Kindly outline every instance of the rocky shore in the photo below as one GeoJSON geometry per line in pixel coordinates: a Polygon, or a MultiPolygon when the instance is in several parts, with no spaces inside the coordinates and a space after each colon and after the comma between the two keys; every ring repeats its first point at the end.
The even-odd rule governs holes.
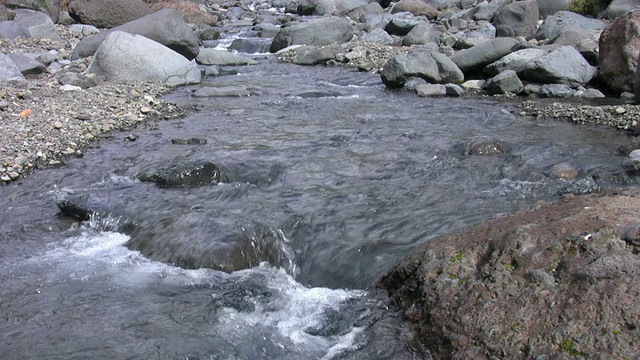
{"type": "MultiPolygon", "coordinates": [[[[238,28],[249,28],[252,38],[231,43],[230,48],[249,53],[273,52],[279,60],[300,65],[345,66],[378,73],[390,91],[407,91],[419,97],[444,96],[490,97],[504,102],[505,108],[519,115],[615,127],[624,135],[640,135],[640,106],[634,104],[640,81],[636,80],[640,35],[630,30],[640,26],[640,7],[632,2],[619,0],[596,2],[577,11],[576,2],[535,0],[412,0],[369,2],[362,0],[279,0],[248,3],[220,1],[68,1],[50,0],[43,1],[0,1],[0,121],[0,184],[11,184],[37,169],[62,165],[68,157],[79,156],[102,139],[116,137],[125,142],[126,130],[160,119],[181,116],[183,110],[161,100],[162,95],[183,84],[200,84],[203,78],[229,73],[228,66],[250,66],[256,60],[216,48],[225,35],[236,34],[238,28]]],[[[429,241],[379,282],[411,326],[425,358],[571,358],[631,359],[640,356],[638,341],[640,324],[638,276],[640,272],[639,244],[640,191],[633,189],[618,192],[566,198],[429,241]]],[[[192,94],[197,97],[246,96],[253,93],[244,87],[203,86],[192,94]]],[[[625,169],[631,177],[640,173],[640,141],[637,147],[620,150],[630,157],[625,169]]]]}

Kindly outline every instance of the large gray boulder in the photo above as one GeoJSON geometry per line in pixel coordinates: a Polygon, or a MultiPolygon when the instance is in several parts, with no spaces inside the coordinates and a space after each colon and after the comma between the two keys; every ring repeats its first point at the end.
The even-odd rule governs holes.
{"type": "Polygon", "coordinates": [[[451,56],[451,60],[465,73],[480,70],[490,63],[494,62],[518,49],[521,43],[517,40],[512,38],[497,38],[481,43],[471,48],[460,51],[451,56]]]}
{"type": "Polygon", "coordinates": [[[248,58],[231,53],[227,51],[214,49],[210,48],[206,48],[201,50],[195,60],[200,64],[207,65],[219,65],[223,66],[225,65],[229,66],[238,65],[253,65],[258,64],[258,61],[248,58]]]}
{"type": "Polygon", "coordinates": [[[112,28],[124,24],[152,13],[152,11],[146,3],[142,0],[70,0],[68,6],[68,10],[70,15],[81,23],[90,24],[100,28],[112,28]]]}
{"type": "Polygon", "coordinates": [[[529,48],[525,49],[519,50],[507,55],[496,61],[486,66],[483,71],[486,75],[495,76],[506,70],[512,70],[518,73],[522,72],[527,63],[546,54],[546,50],[535,48],[529,48]]]}
{"type": "Polygon", "coordinates": [[[536,0],[529,0],[525,1],[517,1],[505,6],[493,16],[493,23],[496,28],[496,35],[506,37],[527,36],[531,35],[536,28],[539,15],[538,5],[536,0]]]}
{"type": "Polygon", "coordinates": [[[552,15],[560,11],[568,10],[573,0],[537,0],[540,15],[544,20],[548,16],[552,15]]]}
{"type": "Polygon", "coordinates": [[[29,31],[32,37],[37,38],[50,39],[56,41],[61,40],[55,29],[55,25],[49,16],[41,12],[28,9],[15,9],[15,21],[25,26],[29,31]]]}
{"type": "Polygon", "coordinates": [[[603,17],[610,19],[614,19],[630,11],[640,9],[640,1],[636,0],[614,0],[609,3],[606,9],[603,13],[603,17]]]}
{"type": "Polygon", "coordinates": [[[175,85],[199,83],[201,79],[201,74],[197,66],[178,53],[154,41],[142,36],[116,31],[109,34],[95,54],[87,72],[102,76],[111,81],[140,81],[159,82],[171,85],[175,85]]]}
{"type": "Polygon", "coordinates": [[[54,23],[58,22],[60,11],[60,0],[5,0],[1,3],[10,8],[22,8],[35,10],[40,11],[48,15],[54,23]]]}
{"type": "Polygon", "coordinates": [[[476,21],[480,21],[482,20],[487,21],[491,21],[496,13],[500,10],[505,6],[512,3],[514,0],[493,0],[489,2],[485,0],[479,4],[476,8],[475,14],[473,16],[476,21]]]}
{"type": "Polygon", "coordinates": [[[398,13],[387,16],[388,22],[384,28],[389,34],[394,35],[404,36],[408,34],[415,26],[423,22],[421,19],[414,17],[411,13],[407,12],[398,13]]]}
{"type": "Polygon", "coordinates": [[[184,20],[182,16],[177,10],[171,9],[163,9],[154,13],[93,36],[84,38],[75,48],[72,57],[74,59],[86,57],[93,55],[105,38],[113,31],[121,31],[141,35],[162,44],[183,55],[188,59],[193,59],[199,54],[199,41],[197,36],[184,20]]]}
{"type": "Polygon", "coordinates": [[[610,91],[616,94],[633,91],[635,75],[637,67],[640,50],[640,10],[631,12],[619,17],[609,26],[605,29],[601,35],[599,43],[599,55],[600,79],[610,91]]]}
{"type": "Polygon", "coordinates": [[[578,50],[591,64],[597,64],[597,60],[599,51],[599,47],[597,43],[590,32],[582,28],[572,25],[564,27],[560,35],[552,40],[552,44],[561,46],[566,45],[572,46],[578,50]]]}
{"type": "Polygon", "coordinates": [[[383,29],[377,28],[362,36],[359,40],[361,41],[370,42],[387,45],[391,45],[394,43],[394,39],[385,31],[383,29]]]}
{"type": "Polygon", "coordinates": [[[422,45],[430,43],[438,43],[439,36],[438,32],[434,30],[430,23],[422,22],[417,25],[411,29],[411,30],[403,39],[402,44],[403,46],[422,45]]]}
{"type": "Polygon", "coordinates": [[[309,45],[320,46],[348,42],[353,36],[353,30],[348,20],[338,17],[324,17],[311,20],[307,22],[281,29],[273,40],[270,51],[275,52],[292,45],[309,45]]]}
{"type": "Polygon", "coordinates": [[[297,12],[301,15],[332,15],[341,16],[360,6],[367,5],[366,1],[362,0],[302,0],[298,2],[297,12]]]}
{"type": "Polygon", "coordinates": [[[504,94],[509,93],[518,94],[523,91],[524,87],[518,76],[515,71],[511,70],[505,70],[487,81],[485,88],[490,94],[504,94]]]}
{"type": "Polygon", "coordinates": [[[0,83],[9,82],[15,82],[22,83],[26,82],[24,77],[16,65],[8,56],[3,53],[0,53],[0,83]]]}
{"type": "Polygon", "coordinates": [[[545,55],[527,63],[523,71],[523,75],[526,80],[539,83],[555,83],[576,86],[585,84],[591,80],[597,73],[597,69],[589,64],[579,52],[574,48],[570,46],[564,46],[545,55]]]}
{"type": "Polygon", "coordinates": [[[462,83],[464,79],[462,71],[445,55],[435,52],[419,51],[415,51],[404,55],[399,55],[395,56],[388,61],[383,68],[381,75],[382,80],[387,87],[394,88],[401,88],[408,79],[414,77],[422,78],[430,83],[462,83]]]}
{"type": "Polygon", "coordinates": [[[9,39],[26,38],[30,38],[31,34],[28,28],[22,24],[18,22],[14,21],[0,21],[0,39],[9,39]]]}
{"type": "Polygon", "coordinates": [[[606,25],[602,20],[589,18],[569,11],[561,11],[551,16],[547,17],[535,33],[535,39],[540,40],[548,40],[555,39],[562,31],[565,26],[573,25],[589,31],[599,31],[605,29],[606,25]]]}
{"type": "Polygon", "coordinates": [[[47,70],[45,65],[25,55],[19,54],[8,54],[9,58],[14,62],[20,71],[24,76],[41,74],[46,72],[47,70]]]}

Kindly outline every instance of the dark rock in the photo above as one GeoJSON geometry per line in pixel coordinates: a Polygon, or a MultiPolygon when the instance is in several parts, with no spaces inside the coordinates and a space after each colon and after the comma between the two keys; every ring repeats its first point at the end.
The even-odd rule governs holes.
{"type": "Polygon", "coordinates": [[[20,71],[24,76],[33,75],[37,75],[42,74],[47,72],[45,65],[26,56],[21,54],[8,54],[9,58],[14,62],[20,71]]]}
{"type": "Polygon", "coordinates": [[[302,65],[311,65],[324,64],[331,60],[335,60],[337,54],[344,50],[339,46],[329,46],[319,47],[311,46],[307,46],[298,51],[293,61],[295,64],[302,65]]]}
{"type": "Polygon", "coordinates": [[[4,0],[2,3],[6,6],[12,8],[23,8],[40,11],[44,13],[50,17],[53,23],[58,23],[59,19],[61,5],[59,0],[4,0]]]}
{"type": "Polygon", "coordinates": [[[570,25],[563,28],[559,36],[551,41],[552,44],[560,46],[571,46],[578,50],[583,57],[591,64],[595,66],[598,62],[598,44],[587,30],[571,25],[570,25]]]}
{"type": "Polygon", "coordinates": [[[353,36],[353,30],[347,19],[336,17],[325,17],[316,19],[297,25],[281,29],[273,40],[270,50],[272,52],[276,52],[289,46],[294,45],[309,45],[320,46],[343,43],[349,41],[353,36]]]}
{"type": "Polygon", "coordinates": [[[61,39],[57,33],[55,27],[55,25],[49,16],[41,12],[27,9],[16,9],[15,21],[20,23],[28,29],[32,37],[37,38],[50,39],[56,41],[60,41],[61,39]]]}
{"type": "Polygon", "coordinates": [[[563,84],[543,84],[540,88],[538,93],[540,97],[547,98],[566,98],[574,96],[574,90],[570,86],[563,84]]]}
{"type": "Polygon", "coordinates": [[[504,70],[493,78],[489,79],[485,85],[485,89],[491,94],[504,94],[509,93],[518,94],[523,91],[524,86],[518,77],[517,73],[512,70],[504,70]]]}
{"type": "Polygon", "coordinates": [[[476,139],[472,139],[462,145],[462,150],[463,154],[468,156],[471,155],[486,156],[497,155],[501,155],[506,154],[510,152],[510,148],[507,144],[500,140],[487,138],[480,138],[476,139]]]}
{"type": "Polygon", "coordinates": [[[459,97],[463,96],[465,92],[463,88],[459,85],[455,84],[447,84],[445,85],[446,91],[446,95],[452,97],[459,97]]]}
{"type": "Polygon", "coordinates": [[[154,13],[93,36],[87,37],[81,40],[79,44],[75,47],[72,56],[73,59],[81,58],[91,56],[95,53],[102,42],[112,31],[121,31],[141,35],[157,42],[179,53],[190,60],[196,57],[199,51],[199,41],[197,36],[193,30],[187,25],[179,12],[173,9],[163,9],[154,13]]]}
{"type": "Polygon", "coordinates": [[[390,21],[387,24],[384,29],[387,32],[392,35],[396,35],[403,36],[407,35],[415,26],[422,22],[421,20],[415,18],[409,13],[398,13],[386,18],[390,21]]]}
{"type": "Polygon", "coordinates": [[[634,91],[634,84],[640,50],[640,18],[640,10],[628,13],[618,18],[601,33],[599,44],[599,59],[600,73],[599,79],[609,90],[615,94],[619,94],[626,91],[634,91]]]}
{"type": "Polygon", "coordinates": [[[551,16],[547,17],[536,32],[535,39],[540,40],[549,40],[557,38],[565,26],[573,25],[588,31],[597,31],[605,29],[606,25],[602,20],[588,18],[584,16],[568,11],[560,11],[551,16]]]}
{"type": "Polygon", "coordinates": [[[90,24],[100,28],[112,28],[137,19],[152,13],[152,11],[146,3],[142,0],[69,0],[68,9],[70,15],[81,23],[90,24]]]}
{"type": "Polygon", "coordinates": [[[334,91],[313,90],[307,91],[297,93],[290,96],[309,99],[310,98],[322,98],[335,97],[342,96],[342,94],[338,92],[334,91]]]}
{"type": "Polygon", "coordinates": [[[571,5],[572,0],[537,0],[538,4],[539,12],[540,16],[544,19],[551,15],[555,14],[560,11],[568,10],[571,5]]]}
{"type": "Polygon", "coordinates": [[[268,53],[270,49],[271,45],[272,39],[255,38],[241,38],[233,40],[231,44],[229,45],[228,50],[235,51],[242,53],[252,54],[257,53],[268,53]]]}
{"type": "Polygon", "coordinates": [[[517,1],[505,6],[494,15],[492,23],[496,28],[496,36],[508,37],[527,36],[531,35],[536,28],[539,15],[537,0],[528,0],[526,1],[517,1]]]}
{"type": "Polygon", "coordinates": [[[26,82],[26,81],[20,70],[12,60],[6,55],[0,52],[0,83],[5,82],[13,82],[22,83],[26,82]]]}
{"type": "Polygon", "coordinates": [[[421,22],[413,28],[409,32],[403,39],[402,44],[403,46],[422,45],[430,43],[438,43],[439,34],[434,30],[430,23],[421,22]]]}
{"type": "Polygon", "coordinates": [[[175,139],[171,139],[171,143],[177,145],[203,145],[207,144],[207,139],[197,138],[190,138],[186,139],[180,138],[173,138],[175,139]]]}
{"type": "Polygon", "coordinates": [[[401,0],[395,4],[391,10],[392,14],[403,12],[408,12],[416,16],[425,16],[429,19],[432,20],[436,18],[440,12],[435,8],[427,3],[421,0],[401,0]]]}
{"type": "Polygon", "coordinates": [[[474,13],[473,17],[476,21],[492,21],[495,14],[505,6],[511,3],[514,0],[493,0],[489,2],[484,1],[479,4],[476,8],[475,15],[474,13]]]}
{"type": "Polygon", "coordinates": [[[520,42],[515,39],[509,38],[497,38],[482,43],[468,49],[460,51],[450,57],[453,62],[459,67],[462,72],[466,73],[479,70],[491,63],[498,60],[504,56],[509,54],[514,51],[519,50],[520,42]]]}
{"type": "Polygon", "coordinates": [[[173,165],[160,169],[151,174],[142,174],[138,176],[139,180],[145,182],[153,182],[162,187],[189,187],[205,185],[216,185],[222,182],[230,182],[230,178],[223,168],[213,163],[206,161],[199,161],[173,165]]]}
{"type": "Polygon", "coordinates": [[[458,67],[445,55],[435,52],[415,51],[404,55],[398,55],[393,57],[385,64],[381,74],[382,79],[387,87],[396,88],[402,87],[405,81],[412,77],[417,77],[422,78],[431,83],[462,83],[464,76],[458,67]]]}
{"type": "Polygon", "coordinates": [[[637,0],[612,0],[608,5],[604,12],[602,13],[602,17],[609,19],[614,19],[630,11],[637,10],[640,5],[637,0]]]}
{"type": "Polygon", "coordinates": [[[507,70],[512,70],[520,74],[524,69],[527,63],[546,54],[546,50],[535,48],[529,48],[516,51],[503,57],[497,61],[488,65],[483,69],[483,73],[490,76],[495,76],[501,72],[507,70]]]}
{"type": "Polygon", "coordinates": [[[585,84],[591,80],[597,74],[597,69],[589,64],[579,52],[574,48],[570,46],[564,46],[527,63],[524,68],[523,73],[524,78],[532,82],[545,83],[557,83],[575,86],[585,84]]]}

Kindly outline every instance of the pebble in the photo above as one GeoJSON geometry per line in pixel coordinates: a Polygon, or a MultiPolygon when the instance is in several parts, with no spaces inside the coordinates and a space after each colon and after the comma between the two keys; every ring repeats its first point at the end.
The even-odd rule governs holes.
{"type": "Polygon", "coordinates": [[[57,122],[54,122],[54,128],[57,129],[62,129],[63,127],[63,123],[59,121],[55,121],[57,122]]]}

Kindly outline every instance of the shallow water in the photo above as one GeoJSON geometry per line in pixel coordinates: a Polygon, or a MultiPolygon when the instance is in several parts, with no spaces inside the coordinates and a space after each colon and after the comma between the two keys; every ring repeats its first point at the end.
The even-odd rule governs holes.
{"type": "Polygon", "coordinates": [[[622,158],[614,149],[630,141],[615,130],[519,117],[507,112],[503,103],[479,99],[425,98],[386,90],[377,75],[330,67],[301,67],[262,60],[261,65],[238,68],[241,74],[210,79],[211,86],[242,85],[253,91],[252,97],[197,99],[189,95],[194,88],[183,87],[166,98],[177,103],[196,105],[198,110],[186,117],[135,131],[138,141],[124,142],[123,135],[61,168],[43,170],[18,183],[0,187],[0,347],[6,359],[156,359],[381,359],[420,358],[406,350],[404,327],[384,305],[384,296],[371,287],[380,276],[417,246],[433,238],[544,199],[558,198],[572,183],[548,177],[552,166],[566,161],[580,169],[579,180],[596,181],[605,189],[631,180],[622,175],[622,158]],[[166,189],[137,180],[138,176],[169,165],[200,160],[212,161],[233,175],[225,184],[166,189]],[[175,266],[177,253],[197,260],[205,254],[229,254],[228,249],[277,253],[232,274],[209,269],[186,269],[175,266]],[[54,199],[71,194],[85,196],[107,214],[83,225],[58,215],[54,199]],[[471,144],[487,140],[499,141],[509,147],[509,153],[483,156],[464,154],[471,144]],[[145,230],[145,254],[130,249],[138,234],[121,230],[126,220],[145,230]],[[173,145],[171,138],[206,138],[205,145],[173,145]]]}

